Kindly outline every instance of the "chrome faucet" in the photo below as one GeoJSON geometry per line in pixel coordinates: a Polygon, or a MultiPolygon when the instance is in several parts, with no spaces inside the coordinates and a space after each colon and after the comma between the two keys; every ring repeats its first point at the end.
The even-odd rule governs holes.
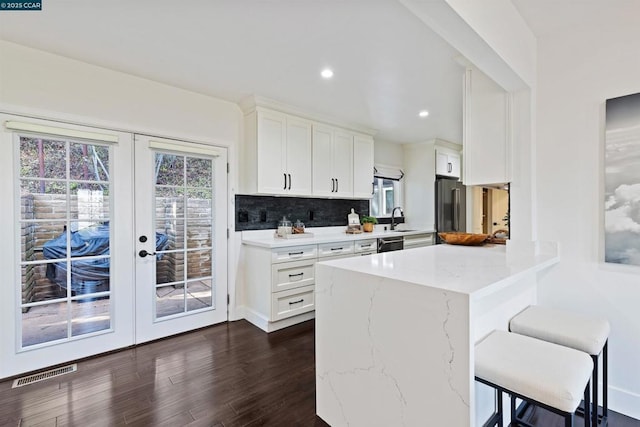
{"type": "Polygon", "coordinates": [[[396,210],[400,210],[400,214],[401,218],[403,216],[403,212],[401,207],[398,206],[393,208],[391,218],[391,222],[390,229],[393,230],[395,229],[397,225],[395,222],[395,212],[396,210]]]}

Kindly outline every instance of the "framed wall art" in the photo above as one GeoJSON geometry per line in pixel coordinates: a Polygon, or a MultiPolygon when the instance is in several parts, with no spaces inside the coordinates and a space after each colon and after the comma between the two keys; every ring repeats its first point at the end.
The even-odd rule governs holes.
{"type": "Polygon", "coordinates": [[[640,266],[640,93],[606,100],[605,164],[605,195],[604,208],[605,230],[605,262],[625,264],[640,266]]]}

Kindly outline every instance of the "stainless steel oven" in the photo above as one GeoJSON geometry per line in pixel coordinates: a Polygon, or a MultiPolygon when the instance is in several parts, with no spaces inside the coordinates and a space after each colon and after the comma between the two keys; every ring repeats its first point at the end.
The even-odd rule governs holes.
{"type": "Polygon", "coordinates": [[[403,236],[394,236],[390,237],[377,238],[377,251],[378,253],[391,251],[402,250],[404,246],[404,240],[403,236]]]}

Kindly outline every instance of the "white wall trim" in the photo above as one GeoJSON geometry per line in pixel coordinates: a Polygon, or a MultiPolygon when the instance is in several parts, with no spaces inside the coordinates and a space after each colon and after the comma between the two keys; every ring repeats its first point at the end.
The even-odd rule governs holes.
{"type": "Polygon", "coordinates": [[[246,115],[261,107],[266,108],[321,123],[339,127],[373,136],[377,133],[377,130],[372,129],[359,124],[343,120],[338,118],[311,112],[299,107],[294,106],[278,101],[264,97],[255,95],[244,98],[239,102],[239,106],[242,111],[246,115]]]}
{"type": "Polygon", "coordinates": [[[609,409],[639,420],[640,420],[640,395],[627,390],[621,389],[613,386],[609,386],[609,409]]]}

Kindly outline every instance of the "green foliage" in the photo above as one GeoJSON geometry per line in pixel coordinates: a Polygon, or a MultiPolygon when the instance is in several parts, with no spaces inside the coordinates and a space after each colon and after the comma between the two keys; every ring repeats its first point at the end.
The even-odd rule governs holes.
{"type": "Polygon", "coordinates": [[[365,216],[361,217],[361,224],[370,223],[377,224],[378,222],[377,218],[372,216],[365,216]]]}

